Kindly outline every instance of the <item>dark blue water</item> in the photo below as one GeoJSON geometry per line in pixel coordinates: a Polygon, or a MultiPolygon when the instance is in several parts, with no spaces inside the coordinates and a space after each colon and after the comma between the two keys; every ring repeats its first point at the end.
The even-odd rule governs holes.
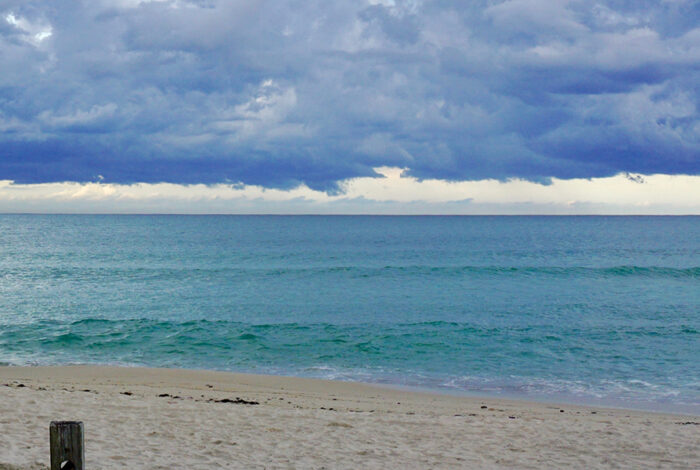
{"type": "Polygon", "coordinates": [[[0,215],[0,362],[8,364],[102,363],[216,369],[368,381],[457,391],[700,412],[700,217],[455,217],[225,216],[42,216],[0,215]]]}

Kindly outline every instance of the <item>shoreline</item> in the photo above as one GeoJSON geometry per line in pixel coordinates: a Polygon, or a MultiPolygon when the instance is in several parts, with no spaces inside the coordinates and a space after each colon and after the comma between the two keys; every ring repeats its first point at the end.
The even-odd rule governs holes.
{"type": "MultiPolygon", "coordinates": [[[[548,405],[564,407],[577,407],[595,409],[606,409],[622,411],[636,411],[640,412],[671,415],[700,417],[700,410],[697,406],[681,404],[665,404],[656,408],[656,403],[651,403],[647,406],[648,402],[626,402],[620,399],[604,398],[597,401],[584,399],[578,400],[567,395],[533,395],[521,396],[515,393],[492,393],[459,389],[435,388],[387,383],[358,382],[348,381],[350,383],[360,383],[375,387],[392,389],[402,391],[437,395],[478,400],[499,400],[518,403],[540,405],[548,405]]],[[[323,380],[336,381],[331,379],[318,379],[323,380]]]]}
{"type": "Polygon", "coordinates": [[[700,417],[700,405],[690,404],[667,403],[606,397],[605,398],[579,397],[567,393],[553,394],[519,394],[515,392],[493,392],[436,386],[403,384],[389,381],[368,382],[351,378],[345,379],[297,375],[288,375],[276,373],[237,371],[201,368],[192,369],[184,367],[151,366],[136,364],[103,363],[29,364],[18,365],[9,363],[0,363],[0,371],[4,368],[69,368],[73,367],[119,369],[169,370],[189,372],[220,373],[236,376],[271,377],[282,379],[292,379],[365,385],[371,387],[400,391],[460,398],[487,400],[498,400],[545,405],[575,406],[589,408],[602,408],[627,411],[635,411],[700,417]]]}
{"type": "Polygon", "coordinates": [[[77,365],[73,366],[0,366],[0,460],[0,468],[39,469],[48,462],[48,425],[51,420],[68,419],[84,420],[86,429],[86,458],[90,468],[170,468],[174,465],[190,468],[348,468],[360,466],[371,468],[403,467],[408,468],[536,468],[544,466],[583,468],[690,468],[699,457],[700,439],[697,416],[685,414],[438,393],[431,391],[401,389],[378,384],[199,370],[77,365]]]}

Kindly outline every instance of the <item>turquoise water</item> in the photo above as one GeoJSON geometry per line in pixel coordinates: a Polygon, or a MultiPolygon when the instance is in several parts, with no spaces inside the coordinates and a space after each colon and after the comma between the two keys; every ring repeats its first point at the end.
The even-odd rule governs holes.
{"type": "Polygon", "coordinates": [[[199,368],[357,380],[450,391],[700,412],[700,217],[414,217],[266,216],[136,216],[0,215],[0,364],[94,363],[199,368]]]}

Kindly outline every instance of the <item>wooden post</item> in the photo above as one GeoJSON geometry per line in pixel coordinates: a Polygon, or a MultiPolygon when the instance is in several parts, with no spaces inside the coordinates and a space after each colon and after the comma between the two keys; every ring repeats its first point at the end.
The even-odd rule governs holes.
{"type": "Polygon", "coordinates": [[[50,455],[51,461],[50,470],[84,470],[83,424],[81,421],[52,421],[50,424],[50,455]]]}

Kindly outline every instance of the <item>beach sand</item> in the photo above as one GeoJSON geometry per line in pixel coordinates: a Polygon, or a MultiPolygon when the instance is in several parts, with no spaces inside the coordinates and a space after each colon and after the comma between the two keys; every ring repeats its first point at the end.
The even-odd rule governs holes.
{"type": "Polygon", "coordinates": [[[70,366],[66,367],[0,367],[0,469],[46,469],[49,461],[48,428],[51,420],[83,420],[85,428],[85,450],[88,469],[328,468],[417,468],[699,468],[700,422],[699,417],[634,411],[409,392],[363,384],[294,378],[169,369],[70,366]]]}

